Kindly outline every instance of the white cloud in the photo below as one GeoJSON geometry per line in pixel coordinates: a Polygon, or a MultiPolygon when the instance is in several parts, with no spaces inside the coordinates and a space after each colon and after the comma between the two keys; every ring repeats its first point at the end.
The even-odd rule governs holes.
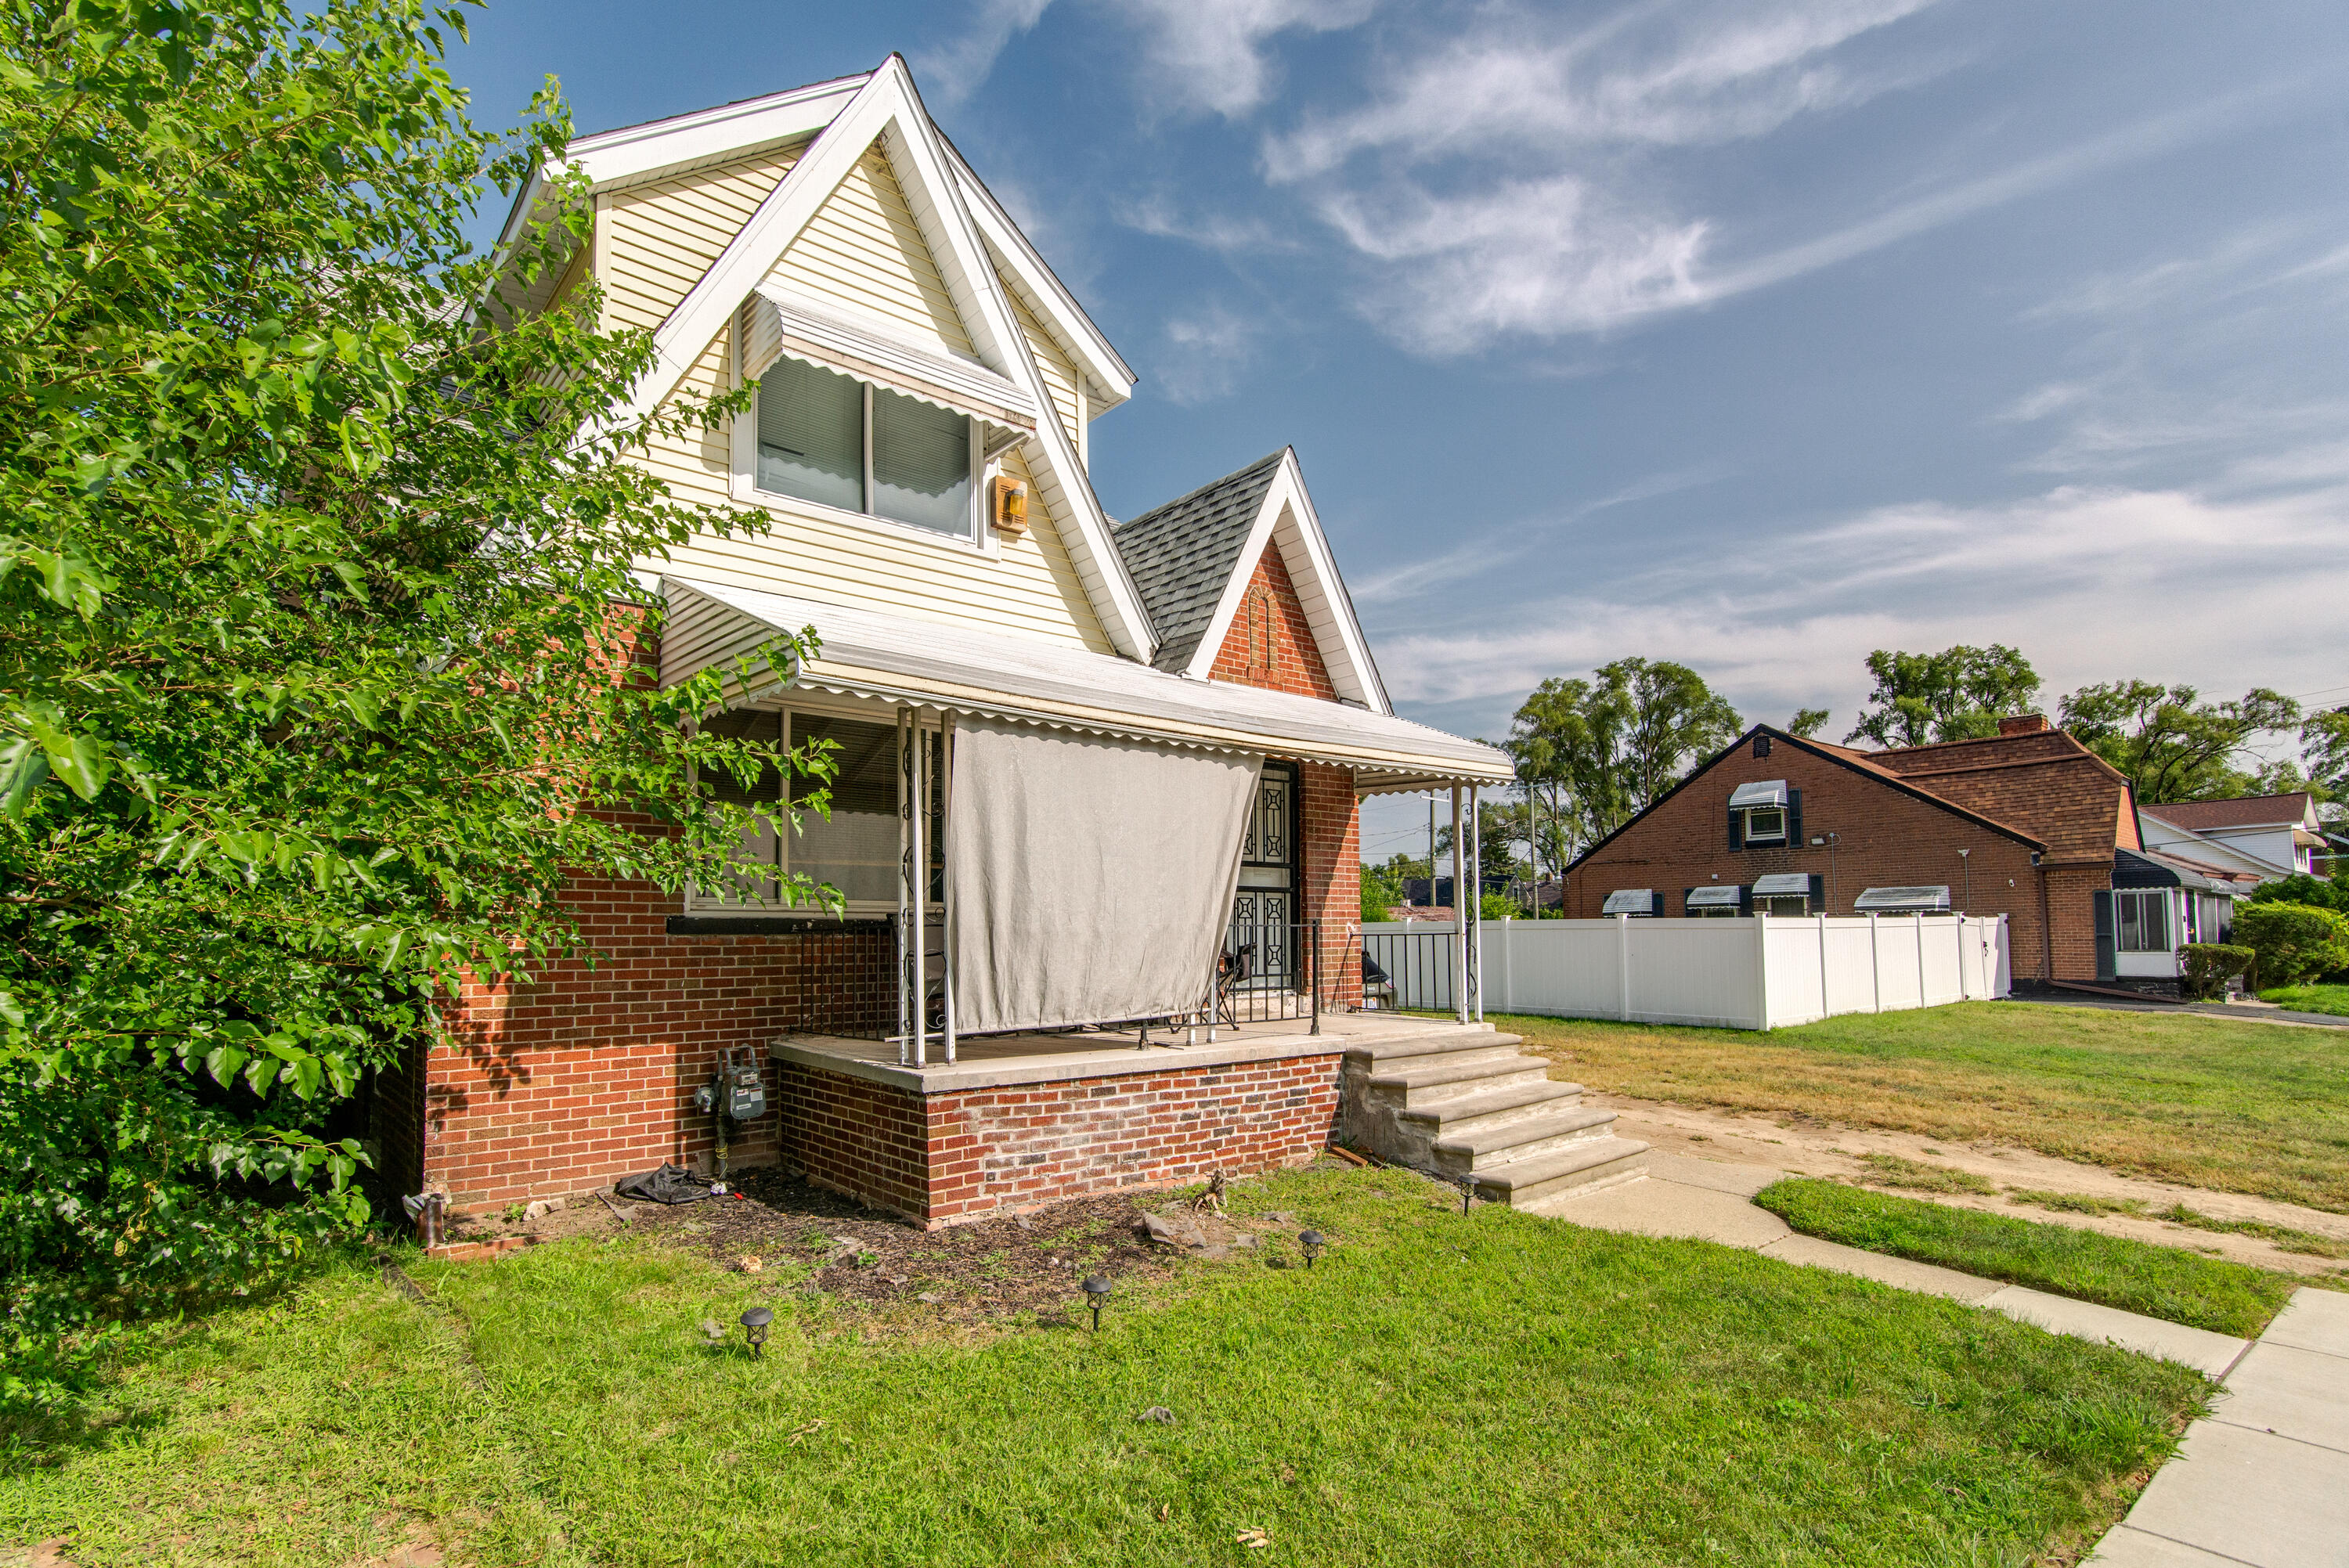
{"type": "Polygon", "coordinates": [[[1168,320],[1161,331],[1164,346],[1155,366],[1155,382],[1174,402],[1190,407],[1229,394],[1252,361],[1259,329],[1219,304],[1212,303],[1197,310],[1168,320]]]}
{"type": "Polygon", "coordinates": [[[1485,629],[1379,638],[1380,667],[1399,701],[1490,732],[1537,681],[1635,653],[1688,662],[1747,712],[1771,717],[1821,701],[1847,715],[1866,684],[1860,660],[1874,647],[1928,648],[1996,641],[2021,646],[2057,694],[2086,682],[2127,676],[2184,680],[2226,694],[2262,683],[2286,691],[2313,689],[2338,681],[2339,604],[2349,592],[2349,486],[2338,482],[2279,497],[2226,501],[2191,491],[2064,487],[2008,504],[1960,509],[1929,502],[1878,509],[1769,542],[1766,552],[1663,567],[1606,595],[1578,595],[1484,615],[1485,629]],[[2290,570],[2294,591],[2276,593],[2276,570],[2290,570]]]}
{"type": "Polygon", "coordinates": [[[979,0],[966,31],[914,52],[911,60],[926,95],[947,106],[962,103],[985,81],[1000,54],[1012,38],[1035,27],[1051,0],[979,0]]]}
{"type": "Polygon", "coordinates": [[[1324,32],[1357,26],[1371,14],[1377,0],[1124,0],[1115,10],[1143,31],[1146,64],[1145,88],[1154,99],[1179,108],[1239,119],[1267,101],[1278,86],[1278,70],[1265,46],[1275,37],[1289,32],[1324,32]]]}

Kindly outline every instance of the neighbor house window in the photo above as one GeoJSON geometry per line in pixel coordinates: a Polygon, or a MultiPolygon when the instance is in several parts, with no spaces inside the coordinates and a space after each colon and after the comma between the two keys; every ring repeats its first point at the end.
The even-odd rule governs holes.
{"type": "Polygon", "coordinates": [[[1733,850],[1757,845],[1787,845],[1792,838],[1794,813],[1799,797],[1789,790],[1785,780],[1766,780],[1738,785],[1729,799],[1730,846],[1733,850]]]}
{"type": "Polygon", "coordinates": [[[1796,872],[1762,876],[1753,885],[1751,898],[1752,908],[1755,913],[1775,917],[1797,917],[1817,913],[1813,907],[1814,882],[1810,874],[1796,872]]]}
{"type": "Polygon", "coordinates": [[[757,399],[757,488],[960,538],[976,538],[978,525],[973,475],[978,466],[975,424],[968,416],[786,356],[761,376],[757,399]]]}
{"type": "Polygon", "coordinates": [[[1748,844],[1783,843],[1786,836],[1786,814],[1784,807],[1758,807],[1746,810],[1744,838],[1748,844]]]}
{"type": "Polygon", "coordinates": [[[2165,890],[2127,890],[2115,892],[2116,951],[2127,953],[2165,953],[2172,950],[2169,893],[2165,890]]]}
{"type": "Polygon", "coordinates": [[[699,911],[763,912],[782,907],[779,877],[791,872],[835,888],[851,906],[895,905],[899,878],[898,729],[894,723],[768,709],[742,709],[714,716],[704,727],[714,733],[771,743],[781,752],[826,742],[833,765],[828,817],[808,804],[825,784],[808,773],[792,769],[790,799],[802,808],[796,834],[785,811],[783,770],[771,767],[747,787],[731,775],[705,776],[702,785],[712,799],[772,811],[744,835],[728,886],[695,889],[693,906],[699,911]]]}

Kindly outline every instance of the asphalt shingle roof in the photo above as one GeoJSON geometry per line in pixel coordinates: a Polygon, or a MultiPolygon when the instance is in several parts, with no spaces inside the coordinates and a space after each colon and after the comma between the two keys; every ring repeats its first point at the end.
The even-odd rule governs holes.
{"type": "Polygon", "coordinates": [[[1189,665],[1205,635],[1264,500],[1288,451],[1284,448],[1235,472],[1115,527],[1112,536],[1162,642],[1154,662],[1162,671],[1179,672],[1189,665]]]}

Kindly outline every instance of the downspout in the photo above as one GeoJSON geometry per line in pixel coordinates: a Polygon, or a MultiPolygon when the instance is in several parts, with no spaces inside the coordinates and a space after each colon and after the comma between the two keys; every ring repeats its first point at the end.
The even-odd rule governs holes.
{"type": "Polygon", "coordinates": [[[2037,876],[2043,941],[2043,966],[2041,979],[2053,984],[2052,909],[2047,880],[2047,872],[2041,852],[2033,851],[2032,863],[2037,876]]]}

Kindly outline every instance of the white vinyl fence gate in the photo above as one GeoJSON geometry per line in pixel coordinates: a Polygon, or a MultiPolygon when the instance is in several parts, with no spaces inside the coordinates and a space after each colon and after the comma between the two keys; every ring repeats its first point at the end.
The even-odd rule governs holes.
{"type": "MultiPolygon", "coordinates": [[[[1726,918],[1610,917],[1592,920],[1485,922],[1476,926],[1482,998],[1471,997],[1472,1009],[1759,1030],[1797,1025],[1840,1014],[1894,1011],[2005,996],[2011,988],[2006,917],[1867,915],[1726,918]]],[[[1454,1012],[1454,926],[1447,923],[1365,923],[1363,955],[1385,973],[1392,989],[1381,1006],[1454,1012]]]]}

